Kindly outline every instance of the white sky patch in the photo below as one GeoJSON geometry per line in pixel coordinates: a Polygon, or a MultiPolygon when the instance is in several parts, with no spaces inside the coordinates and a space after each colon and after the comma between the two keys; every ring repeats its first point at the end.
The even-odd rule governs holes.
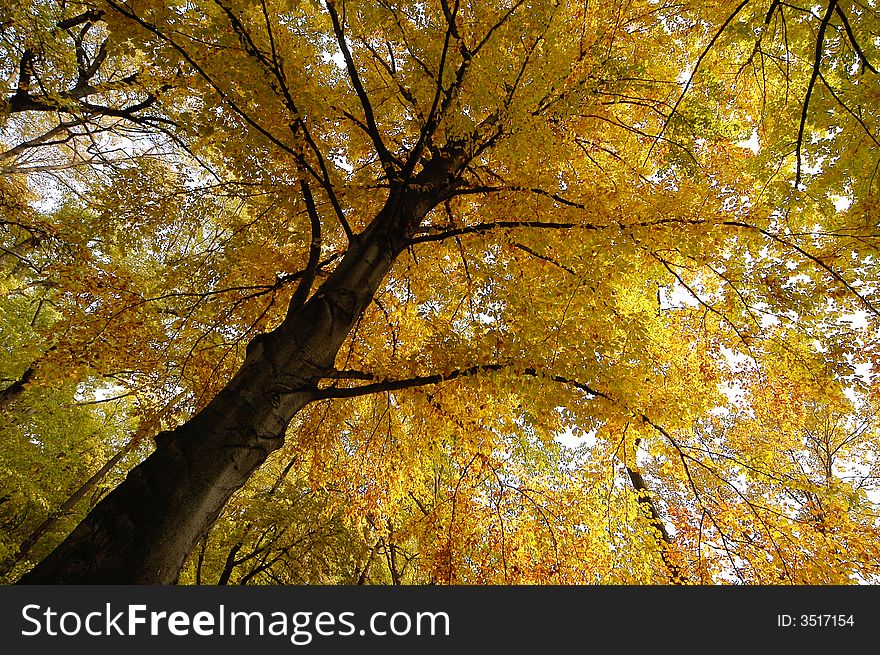
{"type": "Polygon", "coordinates": [[[573,426],[568,428],[563,432],[557,433],[554,438],[559,443],[565,447],[574,450],[584,446],[591,447],[595,446],[597,442],[596,437],[596,430],[584,433],[579,436],[575,435],[573,426]]]}
{"type": "Polygon", "coordinates": [[[114,384],[108,384],[92,389],[82,383],[75,393],[74,397],[77,402],[83,402],[98,403],[119,396],[125,392],[125,387],[114,384]]]}
{"type": "Polygon", "coordinates": [[[333,62],[336,66],[342,70],[346,70],[346,64],[343,53],[341,51],[333,52],[326,52],[326,51],[321,54],[325,62],[333,62]]]}
{"type": "Polygon", "coordinates": [[[722,354],[725,358],[731,370],[735,372],[742,371],[749,369],[754,369],[757,365],[756,361],[752,357],[722,345],[720,348],[722,354]]]}
{"type": "MultiPolygon", "coordinates": [[[[744,406],[746,403],[746,398],[745,389],[739,385],[723,383],[719,385],[719,390],[728,400],[731,404],[740,407],[744,406]]],[[[717,413],[720,415],[728,413],[728,409],[720,407],[716,409],[723,410],[717,413]]]]}
{"type": "Polygon", "coordinates": [[[60,209],[64,201],[67,197],[66,190],[54,180],[49,183],[43,182],[41,190],[43,191],[39,199],[32,204],[36,210],[43,213],[50,214],[60,209]]]}
{"type": "Polygon", "coordinates": [[[665,310],[679,308],[686,306],[694,307],[699,305],[699,299],[696,298],[682,285],[676,281],[669,287],[661,287],[659,297],[660,310],[665,310]]]}
{"type": "Polygon", "coordinates": [[[845,212],[851,207],[852,203],[852,198],[848,196],[831,196],[832,202],[837,212],[845,212]]]}
{"type": "MultiPolygon", "coordinates": [[[[721,345],[721,352],[725,359],[731,371],[735,373],[753,369],[758,365],[755,359],[750,356],[721,345]]],[[[727,399],[729,404],[740,409],[744,409],[748,411],[747,392],[745,387],[734,381],[735,382],[724,382],[718,385],[718,389],[727,399]]],[[[728,414],[729,410],[723,407],[719,407],[717,412],[712,411],[717,415],[722,416],[728,414]]]]}
{"type": "Polygon", "coordinates": [[[873,374],[871,362],[862,362],[854,365],[854,375],[859,378],[864,382],[869,383],[873,374]]]}
{"type": "Polygon", "coordinates": [[[868,324],[868,312],[864,310],[859,311],[851,314],[844,315],[838,318],[838,323],[849,323],[854,328],[859,329],[866,328],[868,324]]]}
{"type": "Polygon", "coordinates": [[[793,286],[799,284],[808,284],[811,282],[811,278],[807,275],[803,273],[800,273],[795,275],[788,278],[784,286],[788,287],[793,286]]]}
{"type": "Polygon", "coordinates": [[[765,313],[761,316],[760,323],[761,328],[767,328],[776,326],[780,324],[780,320],[774,314],[765,313]]]}
{"type": "Polygon", "coordinates": [[[824,163],[827,157],[823,156],[820,156],[814,162],[803,161],[801,168],[802,174],[814,175],[822,172],[824,163]]]}
{"type": "Polygon", "coordinates": [[[338,166],[349,174],[353,172],[354,168],[353,164],[345,157],[340,155],[339,155],[329,157],[338,166]]]}
{"type": "Polygon", "coordinates": [[[757,131],[753,131],[749,139],[737,142],[737,146],[751,150],[755,155],[759,152],[761,148],[759,139],[757,131]]]}

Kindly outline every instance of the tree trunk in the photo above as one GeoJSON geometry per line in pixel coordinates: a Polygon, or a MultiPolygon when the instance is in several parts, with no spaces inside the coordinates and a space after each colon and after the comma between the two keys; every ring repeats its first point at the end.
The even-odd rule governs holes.
{"type": "Polygon", "coordinates": [[[254,339],[248,346],[245,362],[223,390],[199,413],[173,431],[158,434],[156,450],[129,473],[125,481],[104,498],[51,554],[18,582],[24,584],[66,583],[87,584],[173,584],[188,554],[218,516],[229,498],[283,441],[289,421],[315,397],[318,382],[332,367],[339,349],[369,303],[410,236],[431,209],[448,197],[452,182],[464,166],[464,157],[459,155],[432,159],[407,187],[393,188],[383,209],[354,241],[336,269],[303,306],[291,311],[277,329],[254,339]]]}
{"type": "Polygon", "coordinates": [[[8,559],[0,563],[0,575],[4,575],[22,560],[45,533],[51,529],[60,519],[73,509],[81,499],[95,488],[98,484],[119,462],[127,454],[140,442],[139,435],[137,435],[115,454],[94,474],[63,502],[60,506],[50,513],[42,523],[35,528],[8,559]]]}

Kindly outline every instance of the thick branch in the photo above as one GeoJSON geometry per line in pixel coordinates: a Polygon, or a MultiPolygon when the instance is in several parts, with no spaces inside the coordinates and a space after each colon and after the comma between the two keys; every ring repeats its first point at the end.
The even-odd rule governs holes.
{"type": "Polygon", "coordinates": [[[660,552],[661,558],[671,577],[673,584],[683,584],[687,579],[685,572],[670,558],[669,547],[672,543],[672,539],[658,510],[653,500],[650,489],[640,472],[626,465],[626,470],[632,484],[637,493],[637,502],[648,512],[651,525],[660,532],[660,552]]]}
{"type": "Polygon", "coordinates": [[[33,377],[36,372],[33,365],[28,367],[19,379],[0,391],[0,412],[5,411],[14,400],[22,394],[28,383],[33,377]]]}
{"type": "Polygon", "coordinates": [[[819,76],[824,46],[825,33],[837,5],[837,0],[830,0],[828,7],[820,25],[817,37],[812,72],[803,103],[796,143],[796,167],[795,188],[799,187],[802,171],[802,148],[804,133],[812,91],[819,76]]]}
{"type": "Polygon", "coordinates": [[[99,21],[103,17],[105,12],[103,10],[91,9],[81,14],[61,21],[57,23],[57,27],[63,30],[69,29],[86,23],[99,21]]]}
{"type": "Polygon", "coordinates": [[[862,63],[861,65],[877,75],[877,71],[870,63],[857,40],[855,36],[845,13],[839,5],[836,5],[835,10],[841,21],[852,46],[856,53],[862,63]]]}
{"type": "MultiPolygon", "coordinates": [[[[430,385],[485,373],[503,370],[517,370],[513,365],[507,364],[484,364],[447,372],[396,380],[384,380],[354,387],[343,388],[331,387],[315,391],[315,399],[344,398],[352,398],[377,393],[394,391],[430,385]]],[[[542,377],[552,381],[576,388],[592,396],[608,399],[607,395],[594,389],[587,385],[559,375],[547,374],[533,367],[518,370],[521,375],[529,377],[542,377]]],[[[369,373],[357,371],[346,372],[338,371],[327,377],[358,379],[376,379],[369,373]]]]}
{"type": "Polygon", "coordinates": [[[310,188],[304,180],[300,180],[300,186],[306,206],[310,222],[311,238],[308,263],[303,273],[302,278],[290,302],[288,309],[288,315],[299,308],[305,303],[315,279],[320,263],[320,257],[322,240],[321,235],[321,223],[310,188]]]}
{"type": "Polygon", "coordinates": [[[574,223],[531,221],[499,221],[495,222],[450,229],[413,237],[409,243],[413,245],[420,243],[440,241],[468,234],[476,234],[499,229],[522,228],[553,229],[567,230],[582,227],[586,229],[599,229],[593,226],[584,226],[574,223]]]}

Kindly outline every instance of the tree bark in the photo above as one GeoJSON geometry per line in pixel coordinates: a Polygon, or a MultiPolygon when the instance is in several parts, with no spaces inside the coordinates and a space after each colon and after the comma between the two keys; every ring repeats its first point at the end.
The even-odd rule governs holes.
{"type": "Polygon", "coordinates": [[[85,495],[93,490],[98,484],[140,441],[139,435],[138,434],[116,453],[94,474],[75,491],[56,509],[50,513],[42,523],[34,529],[20,545],[16,552],[0,564],[0,575],[4,575],[22,560],[45,533],[51,529],[60,519],[73,509],[76,505],[85,495]]]}
{"type": "Polygon", "coordinates": [[[13,401],[17,399],[24,391],[28,382],[32,379],[35,373],[33,366],[29,366],[25,371],[20,378],[8,386],[0,390],[0,412],[6,411],[13,401]]]}
{"type": "Polygon", "coordinates": [[[175,582],[188,554],[218,516],[229,498],[283,441],[289,421],[316,396],[318,382],[332,368],[336,354],[414,232],[432,208],[450,196],[457,177],[467,160],[457,149],[450,155],[434,157],[407,185],[394,185],[385,206],[351,245],[339,265],[302,307],[292,309],[275,331],[256,337],[248,346],[245,362],[223,390],[199,413],[173,431],[158,434],[156,451],[130,472],[126,479],[100,502],[50,555],[18,582],[22,584],[70,583],[83,584],[166,584],[175,582]]]}

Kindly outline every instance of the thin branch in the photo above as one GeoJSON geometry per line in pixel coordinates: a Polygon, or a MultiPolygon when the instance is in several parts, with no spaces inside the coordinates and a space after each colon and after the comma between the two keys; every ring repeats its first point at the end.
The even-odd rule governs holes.
{"type": "Polygon", "coordinates": [[[859,116],[847,105],[843,101],[820,72],[819,74],[819,78],[831,95],[845,111],[857,121],[867,135],[875,145],[880,146],[880,142],[872,133],[867,125],[861,117],[859,116]]]}
{"type": "Polygon", "coordinates": [[[232,9],[219,0],[213,1],[224,12],[246,53],[257,61],[270,78],[274,78],[275,82],[269,82],[274,92],[281,96],[285,106],[293,119],[290,128],[294,139],[298,140],[301,135],[316,157],[322,176],[318,177],[307,163],[301,148],[297,148],[296,158],[301,171],[311,173],[318,181],[324,189],[348,240],[352,241],[353,233],[348,223],[332,184],[323,154],[314,140],[304,117],[300,112],[290,91],[279,55],[276,50],[274,37],[265,2],[261,2],[271,49],[271,58],[259,49],[247,29],[232,9]]]}
{"type": "Polygon", "coordinates": [[[577,277],[576,272],[572,269],[553,258],[542,254],[523,244],[515,241],[512,245],[517,248],[536,258],[549,263],[557,267],[571,275],[577,277]]]}
{"type": "Polygon", "coordinates": [[[483,38],[472,51],[472,55],[476,55],[489,41],[495,32],[502,27],[522,4],[524,4],[525,0],[519,0],[514,4],[508,10],[486,33],[483,38]]]}
{"type": "Polygon", "coordinates": [[[567,199],[554,192],[549,192],[543,189],[531,187],[525,187],[514,185],[495,186],[485,185],[476,185],[462,188],[455,193],[458,195],[464,195],[494,193],[502,192],[506,191],[531,193],[549,198],[563,205],[574,208],[583,210],[587,209],[587,205],[573,201],[567,199]]]}
{"type": "Polygon", "coordinates": [[[669,124],[688,91],[696,75],[703,60],[708,54],[716,42],[729,25],[750,0],[743,0],[728,17],[718,30],[700,55],[691,74],[688,79],[682,92],[653,142],[646,156],[645,161],[649,158],[654,148],[665,132],[669,124]]]}
{"type": "MultiPolygon", "coordinates": [[[[179,52],[184,59],[214,90],[222,100],[226,103],[249,125],[255,129],[272,143],[301,162],[301,153],[283,142],[255,120],[236,103],[193,58],[182,46],[161,31],[160,29],[113,0],[106,0],[109,6],[122,15],[134,21],[179,52]]],[[[324,181],[305,161],[303,163],[311,174],[324,185],[324,181]]]]}
{"type": "Polygon", "coordinates": [[[868,299],[863,296],[837,272],[817,257],[809,253],[799,246],[777,235],[752,225],[745,223],[734,221],[726,221],[722,224],[738,227],[741,227],[757,231],[766,237],[794,250],[811,261],[829,274],[834,279],[842,285],[860,301],[868,311],[876,316],[880,317],[880,311],[868,299]]]}
{"type": "Polygon", "coordinates": [[[344,30],[335,7],[335,0],[326,0],[325,5],[330,15],[336,39],[345,61],[347,71],[353,87],[363,109],[369,134],[388,178],[393,179],[395,172],[395,160],[382,140],[380,132],[377,126],[372,105],[355,66],[352,55],[345,38],[344,30]]]}

